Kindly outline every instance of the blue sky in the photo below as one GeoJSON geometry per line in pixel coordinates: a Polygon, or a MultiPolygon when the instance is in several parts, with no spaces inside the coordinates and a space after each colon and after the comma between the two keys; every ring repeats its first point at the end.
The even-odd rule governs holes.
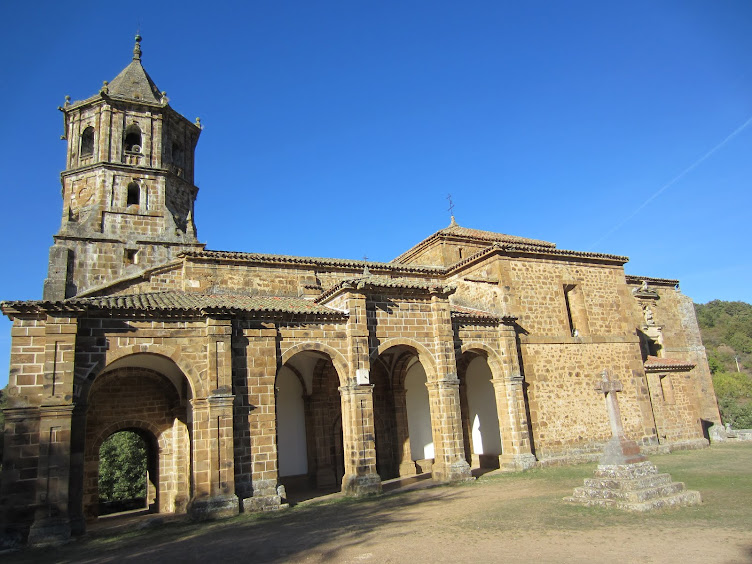
{"type": "MultiPolygon", "coordinates": [[[[96,2],[7,4],[4,8],[2,83],[4,133],[0,138],[3,206],[0,299],[40,299],[49,248],[62,216],[59,173],[65,164],[61,114],[56,110],[68,93],[74,100],[88,97],[129,63],[136,29],[141,29],[144,66],[175,109],[192,119],[199,115],[205,127],[197,149],[197,233],[208,248],[388,261],[449,222],[447,195],[451,192],[459,225],[553,241],[561,248],[627,254],[629,274],[681,279],[682,291],[699,303],[717,299],[752,301],[752,255],[748,250],[752,196],[752,4],[748,1],[555,2],[335,1],[164,2],[128,5],[96,2]]],[[[9,321],[0,321],[0,366],[8,366],[9,321]]]]}

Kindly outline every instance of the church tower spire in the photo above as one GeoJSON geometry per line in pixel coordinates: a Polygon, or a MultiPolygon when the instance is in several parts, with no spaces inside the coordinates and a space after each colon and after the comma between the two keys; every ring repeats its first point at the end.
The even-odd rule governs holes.
{"type": "Polygon", "coordinates": [[[194,183],[194,155],[201,129],[170,107],[166,93],[160,90],[142,66],[141,35],[136,35],[132,60],[113,80],[104,82],[98,93],[85,100],[66,104],[60,108],[64,115],[67,148],[66,169],[61,173],[63,206],[62,222],[50,252],[49,271],[44,287],[44,299],[57,300],[78,295],[126,278],[132,278],[145,270],[170,261],[180,252],[204,247],[196,238],[194,204],[198,190],[194,183]]]}

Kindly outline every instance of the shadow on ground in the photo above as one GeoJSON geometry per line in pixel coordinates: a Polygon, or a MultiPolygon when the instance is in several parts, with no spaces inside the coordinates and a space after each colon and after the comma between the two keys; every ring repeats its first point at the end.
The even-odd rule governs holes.
{"type": "Polygon", "coordinates": [[[117,535],[100,530],[67,546],[51,549],[29,549],[19,553],[5,555],[5,562],[172,562],[216,561],[225,562],[280,562],[296,560],[302,552],[315,553],[320,560],[335,560],[341,552],[362,544],[372,530],[388,525],[408,524],[413,519],[406,517],[407,509],[421,506],[426,508],[452,500],[460,493],[454,488],[442,488],[429,497],[405,494],[359,500],[344,499],[325,504],[303,504],[292,510],[260,515],[244,515],[228,520],[206,523],[193,523],[183,519],[157,523],[150,529],[139,530],[138,521],[134,521],[130,531],[117,535]]]}

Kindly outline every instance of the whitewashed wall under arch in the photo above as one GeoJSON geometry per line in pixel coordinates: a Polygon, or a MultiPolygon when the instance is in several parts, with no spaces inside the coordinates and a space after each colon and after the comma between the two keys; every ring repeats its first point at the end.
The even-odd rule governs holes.
{"type": "Polygon", "coordinates": [[[405,378],[406,402],[408,421],[408,428],[411,450],[411,458],[415,460],[434,459],[434,445],[432,435],[430,409],[428,391],[426,385],[427,379],[425,371],[420,362],[415,362],[408,370],[405,378]]]}
{"type": "Polygon", "coordinates": [[[284,365],[277,376],[277,431],[279,476],[293,476],[308,473],[304,401],[303,396],[304,392],[303,387],[298,377],[284,365]]]}
{"type": "Polygon", "coordinates": [[[469,417],[472,436],[473,454],[482,455],[500,455],[502,450],[497,409],[491,371],[486,360],[481,357],[475,357],[468,366],[465,378],[467,393],[469,417]]]}

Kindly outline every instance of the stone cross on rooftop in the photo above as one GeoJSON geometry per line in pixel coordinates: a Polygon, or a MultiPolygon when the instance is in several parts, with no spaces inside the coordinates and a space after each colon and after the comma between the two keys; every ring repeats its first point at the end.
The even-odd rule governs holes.
{"type": "Polygon", "coordinates": [[[605,449],[600,461],[601,465],[620,465],[637,463],[647,460],[640,452],[639,446],[633,441],[626,438],[624,431],[618,400],[616,393],[623,390],[622,384],[619,380],[611,378],[607,369],[601,373],[601,380],[597,382],[595,389],[605,394],[604,395],[612,433],[612,437],[605,449]]]}

